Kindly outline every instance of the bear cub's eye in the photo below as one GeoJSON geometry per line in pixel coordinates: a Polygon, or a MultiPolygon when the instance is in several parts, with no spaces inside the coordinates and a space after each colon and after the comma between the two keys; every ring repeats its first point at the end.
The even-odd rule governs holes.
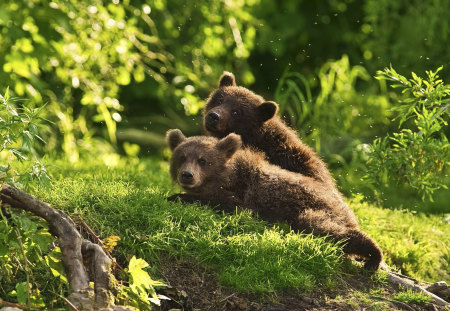
{"type": "Polygon", "coordinates": [[[231,114],[232,114],[233,117],[238,117],[240,114],[241,113],[237,110],[232,110],[231,114]]]}
{"type": "Polygon", "coordinates": [[[185,162],[186,160],[186,156],[182,155],[179,157],[180,162],[185,162]]]}
{"type": "Polygon", "coordinates": [[[203,158],[199,158],[198,161],[199,165],[202,166],[206,165],[206,160],[203,158]]]}

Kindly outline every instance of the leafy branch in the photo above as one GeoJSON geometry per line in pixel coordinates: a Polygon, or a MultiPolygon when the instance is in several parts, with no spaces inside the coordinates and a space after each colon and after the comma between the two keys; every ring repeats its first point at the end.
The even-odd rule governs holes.
{"type": "Polygon", "coordinates": [[[368,149],[367,172],[365,179],[374,184],[380,186],[386,186],[392,181],[401,184],[405,184],[416,189],[423,199],[427,198],[432,201],[434,191],[442,188],[447,189],[444,177],[450,163],[449,152],[449,143],[445,133],[445,128],[448,124],[450,101],[450,85],[446,84],[439,78],[438,73],[444,67],[440,67],[434,71],[426,71],[427,78],[422,78],[413,73],[411,74],[412,78],[408,79],[390,67],[377,72],[376,79],[391,81],[393,89],[401,89],[401,96],[397,105],[392,110],[396,115],[395,119],[399,119],[399,127],[400,131],[384,137],[375,139],[368,149]]]}

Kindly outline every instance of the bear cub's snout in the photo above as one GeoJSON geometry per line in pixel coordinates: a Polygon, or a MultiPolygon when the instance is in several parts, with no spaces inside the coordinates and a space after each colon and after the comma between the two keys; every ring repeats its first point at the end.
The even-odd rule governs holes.
{"type": "Polygon", "coordinates": [[[206,129],[211,131],[215,130],[219,122],[221,117],[219,112],[215,111],[212,111],[208,113],[205,118],[205,127],[208,128],[206,129]]]}

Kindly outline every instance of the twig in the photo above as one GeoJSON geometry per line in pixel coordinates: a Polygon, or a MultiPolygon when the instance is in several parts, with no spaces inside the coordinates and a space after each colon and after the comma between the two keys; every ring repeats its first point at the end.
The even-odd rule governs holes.
{"type": "Polygon", "coordinates": [[[124,268],[118,264],[114,258],[109,252],[106,248],[106,247],[100,238],[100,236],[95,233],[84,220],[80,217],[75,217],[77,218],[74,218],[76,222],[79,222],[82,227],[93,237],[96,243],[100,245],[105,253],[111,260],[114,264],[116,266],[122,271],[124,271],[124,268]]]}
{"type": "Polygon", "coordinates": [[[77,307],[73,304],[66,298],[65,297],[58,294],[57,294],[67,305],[68,307],[74,311],[79,311],[77,307]]]}
{"type": "Polygon", "coordinates": [[[403,302],[401,302],[397,300],[387,298],[376,295],[371,295],[373,296],[369,296],[369,297],[374,299],[383,300],[391,303],[394,304],[398,305],[405,309],[409,310],[414,311],[414,308],[413,308],[407,304],[403,302]]]}
{"type": "Polygon", "coordinates": [[[0,298],[0,307],[4,306],[9,307],[13,307],[18,308],[24,310],[29,310],[31,309],[27,306],[16,303],[9,302],[4,300],[0,298]]]}
{"type": "Polygon", "coordinates": [[[28,262],[20,233],[20,231],[16,228],[15,227],[15,232],[17,236],[18,241],[20,246],[24,261],[25,272],[27,281],[26,289],[27,297],[27,304],[29,307],[31,302],[30,295],[30,291],[29,284],[31,283],[30,280],[30,272],[28,264],[28,262]]]}
{"type": "Polygon", "coordinates": [[[230,298],[234,296],[235,296],[236,293],[232,293],[232,294],[220,300],[220,302],[222,302],[226,301],[230,298]]]}

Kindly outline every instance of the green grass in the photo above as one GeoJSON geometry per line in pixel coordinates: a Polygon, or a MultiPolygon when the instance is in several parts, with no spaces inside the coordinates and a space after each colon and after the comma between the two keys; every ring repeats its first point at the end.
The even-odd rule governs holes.
{"type": "Polygon", "coordinates": [[[376,240],[384,252],[385,260],[389,265],[400,269],[402,273],[429,282],[444,280],[448,282],[450,279],[450,225],[445,214],[427,214],[402,210],[396,210],[377,208],[367,203],[361,203],[357,198],[349,203],[358,217],[363,230],[376,240]]]}
{"type": "Polygon", "coordinates": [[[321,238],[291,232],[255,219],[248,211],[238,210],[232,215],[213,210],[209,207],[170,202],[165,199],[169,193],[178,191],[169,178],[167,163],[151,159],[139,162],[124,163],[113,169],[94,163],[80,163],[73,167],[62,162],[56,162],[53,172],[54,180],[52,189],[34,189],[33,192],[41,199],[74,215],[81,216],[100,236],[117,235],[122,238],[117,249],[119,258],[125,259],[130,254],[134,254],[155,265],[162,264],[159,258],[170,257],[205,265],[217,273],[219,282],[224,286],[229,286],[239,291],[261,294],[283,289],[310,290],[318,286],[328,287],[333,285],[341,272],[343,261],[341,248],[321,238]]]}
{"type": "MultiPolygon", "coordinates": [[[[329,287],[337,284],[340,275],[347,270],[340,247],[319,238],[289,232],[286,226],[273,226],[256,219],[248,211],[240,210],[231,215],[216,211],[209,207],[170,202],[165,199],[168,195],[180,191],[169,179],[168,163],[157,159],[122,162],[117,167],[109,168],[97,162],[80,162],[74,166],[57,160],[51,170],[54,178],[51,190],[35,188],[31,189],[39,198],[74,215],[81,216],[100,236],[117,235],[122,237],[115,254],[123,262],[133,254],[156,266],[163,264],[164,257],[189,261],[206,266],[217,273],[220,284],[239,291],[262,294],[284,289],[310,290],[317,287],[329,287]]],[[[396,266],[409,275],[426,280],[449,280],[449,252],[450,238],[449,225],[444,222],[442,216],[436,215],[429,216],[396,210],[386,210],[353,200],[351,204],[360,220],[363,229],[378,242],[384,251],[387,262],[396,266]]]]}
{"type": "Polygon", "coordinates": [[[393,297],[393,299],[398,300],[398,301],[410,304],[412,303],[417,304],[423,304],[428,303],[433,301],[433,299],[429,296],[421,292],[417,292],[410,289],[405,290],[397,292],[393,297]]]}

